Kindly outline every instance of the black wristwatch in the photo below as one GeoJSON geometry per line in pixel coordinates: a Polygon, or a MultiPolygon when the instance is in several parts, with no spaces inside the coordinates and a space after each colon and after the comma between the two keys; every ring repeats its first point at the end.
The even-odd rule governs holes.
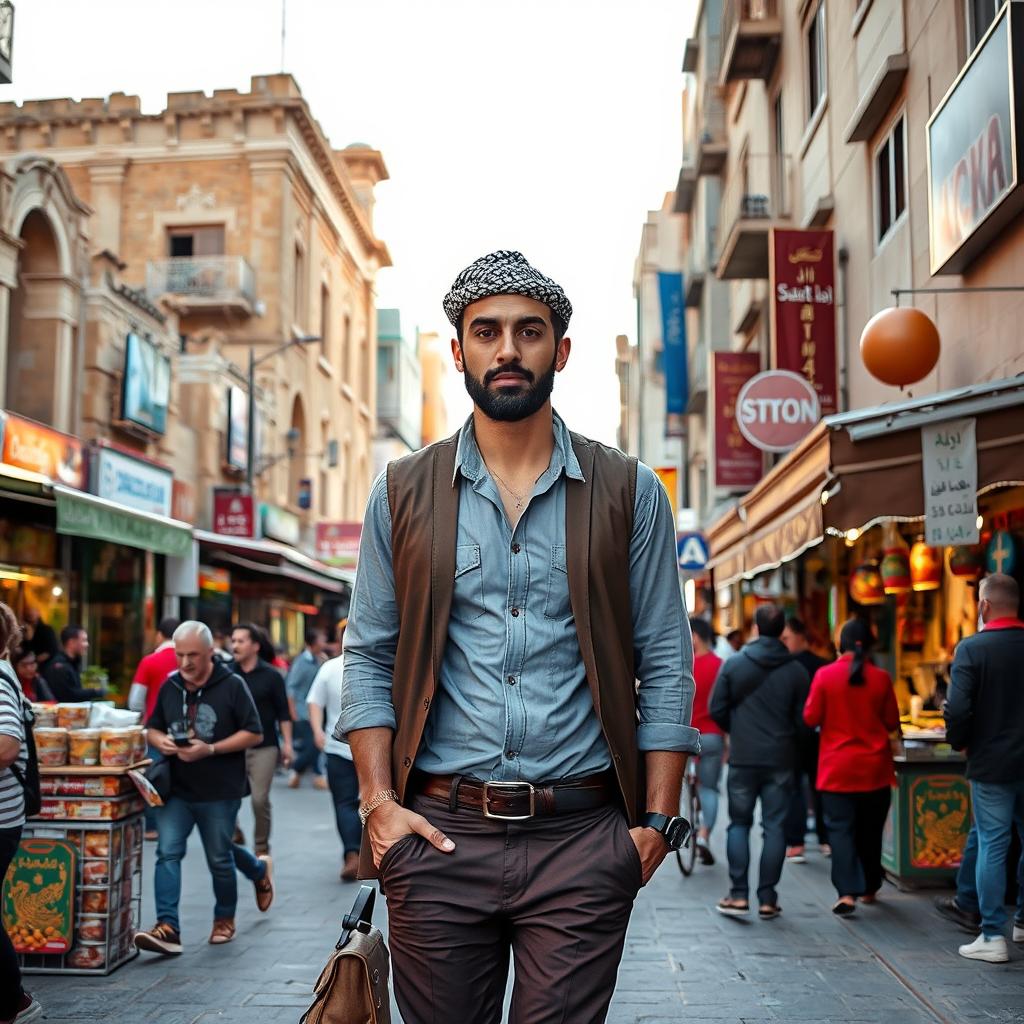
{"type": "Polygon", "coordinates": [[[640,823],[641,827],[653,829],[660,833],[671,850],[678,851],[683,848],[692,830],[690,822],[683,817],[679,816],[672,817],[658,813],[649,812],[641,816],[640,823]]]}

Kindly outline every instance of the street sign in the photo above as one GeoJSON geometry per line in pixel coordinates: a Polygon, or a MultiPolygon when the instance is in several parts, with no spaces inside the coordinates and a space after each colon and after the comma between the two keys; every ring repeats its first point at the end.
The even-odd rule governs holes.
{"type": "Polygon", "coordinates": [[[792,450],[814,427],[820,419],[820,408],[817,394],[807,379],[796,373],[784,370],[775,370],[761,373],[749,379],[739,392],[736,403],[737,424],[744,438],[761,450],[780,453],[792,450]]]}
{"type": "Polygon", "coordinates": [[[678,566],[680,570],[690,572],[700,572],[706,569],[709,558],[709,551],[706,540],[700,532],[685,532],[677,535],[677,546],[678,566]]]}

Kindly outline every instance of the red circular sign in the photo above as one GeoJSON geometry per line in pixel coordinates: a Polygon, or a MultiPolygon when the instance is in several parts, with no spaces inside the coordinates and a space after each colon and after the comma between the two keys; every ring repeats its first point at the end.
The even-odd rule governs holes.
{"type": "Polygon", "coordinates": [[[820,420],[820,407],[814,387],[803,376],[790,371],[776,370],[761,373],[748,380],[738,394],[736,404],[736,418],[741,434],[752,444],[763,451],[786,452],[796,446],[820,420]]]}

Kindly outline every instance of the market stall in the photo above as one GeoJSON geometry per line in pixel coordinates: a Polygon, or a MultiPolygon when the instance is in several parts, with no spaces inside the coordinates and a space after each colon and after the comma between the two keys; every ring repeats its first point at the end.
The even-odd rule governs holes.
{"type": "Polygon", "coordinates": [[[22,970],[27,973],[107,974],[136,955],[132,939],[140,921],[143,801],[132,775],[147,764],[141,726],[89,727],[98,715],[86,704],[34,705],[37,718],[35,733],[40,764],[42,803],[40,813],[27,821],[19,847],[2,889],[2,923],[12,937],[22,970]]]}

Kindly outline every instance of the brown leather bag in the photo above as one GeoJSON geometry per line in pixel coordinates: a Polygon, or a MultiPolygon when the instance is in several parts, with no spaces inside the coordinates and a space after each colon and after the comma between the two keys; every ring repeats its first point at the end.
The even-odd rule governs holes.
{"type": "Polygon", "coordinates": [[[351,912],[343,920],[343,931],[334,951],[314,986],[314,999],[312,1005],[300,1019],[299,1024],[391,1024],[389,987],[389,954],[381,932],[371,924],[376,889],[365,884],[360,890],[351,912]]]}

